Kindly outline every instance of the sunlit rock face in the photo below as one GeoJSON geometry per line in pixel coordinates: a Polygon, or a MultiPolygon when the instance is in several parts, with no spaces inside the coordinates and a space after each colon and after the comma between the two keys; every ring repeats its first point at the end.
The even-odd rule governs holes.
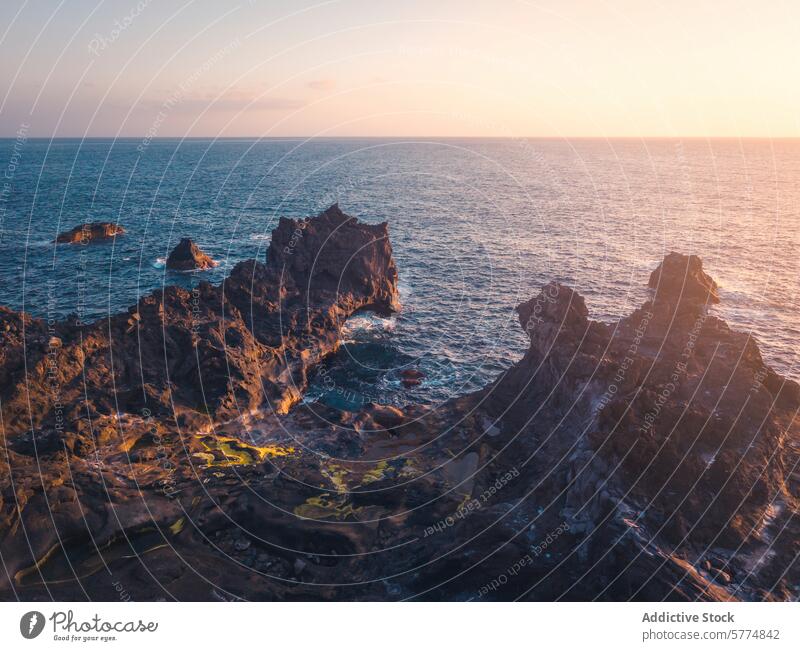
{"type": "Polygon", "coordinates": [[[665,256],[662,262],[650,275],[648,285],[654,292],[656,302],[660,299],[675,303],[684,303],[689,305],[702,306],[719,302],[718,288],[716,282],[704,272],[702,262],[698,256],[672,252],[665,256]]]}
{"type": "Polygon", "coordinates": [[[9,381],[4,384],[2,410],[8,438],[34,428],[46,432],[55,426],[54,404],[58,399],[61,419],[70,422],[66,435],[84,418],[98,419],[148,410],[161,416],[191,420],[195,425],[230,419],[262,407],[285,411],[305,391],[307,371],[338,347],[340,325],[356,310],[372,307],[389,311],[396,303],[396,272],[385,228],[363,225],[337,211],[335,221],[328,212],[303,222],[315,238],[299,239],[294,250],[299,259],[322,258],[321,240],[335,244],[338,257],[326,258],[321,279],[293,270],[291,284],[283,282],[282,267],[276,262],[265,265],[251,260],[237,265],[221,286],[201,282],[193,291],[172,287],[145,297],[126,312],[87,326],[67,321],[51,324],[6,310],[0,316],[6,326],[0,332],[4,355],[2,371],[9,381]],[[357,284],[349,279],[355,270],[373,272],[370,282],[357,284]],[[347,292],[336,292],[337,278],[342,278],[347,292]],[[336,235],[343,224],[347,232],[336,235]]]}
{"type": "Polygon", "coordinates": [[[166,267],[170,269],[181,271],[190,271],[210,269],[218,264],[211,257],[206,254],[189,238],[182,238],[181,240],[170,253],[166,261],[166,267]]]}
{"type": "Polygon", "coordinates": [[[245,261],[218,287],[203,282],[193,292],[171,287],[101,324],[55,326],[4,309],[0,314],[2,405],[7,457],[0,458],[2,485],[0,540],[8,573],[0,577],[3,598],[116,599],[104,562],[135,599],[642,599],[760,600],[797,598],[798,435],[793,416],[800,405],[799,387],[766,367],[752,337],[731,330],[708,309],[720,297],[697,257],[669,254],[650,277],[651,297],[630,315],[614,323],[594,322],[580,293],[552,282],[516,309],[531,344],[521,360],[484,389],[434,407],[370,405],[351,413],[300,401],[314,368],[339,345],[339,325],[358,309],[389,311],[397,305],[397,276],[386,225],[364,225],[334,207],[310,220],[280,220],[265,262],[245,261]]]}
{"type": "Polygon", "coordinates": [[[118,224],[106,222],[91,222],[78,225],[70,230],[59,234],[56,239],[56,243],[82,244],[86,244],[91,242],[112,239],[118,235],[122,235],[126,232],[124,228],[118,224]]]}
{"type": "Polygon", "coordinates": [[[313,219],[295,219],[281,218],[277,227],[272,234],[272,239],[266,255],[267,267],[279,275],[281,284],[287,291],[295,291],[311,304],[324,303],[346,306],[351,310],[369,308],[385,313],[398,307],[397,286],[397,270],[389,240],[387,223],[372,225],[359,223],[357,219],[346,215],[336,204],[313,219]]]}

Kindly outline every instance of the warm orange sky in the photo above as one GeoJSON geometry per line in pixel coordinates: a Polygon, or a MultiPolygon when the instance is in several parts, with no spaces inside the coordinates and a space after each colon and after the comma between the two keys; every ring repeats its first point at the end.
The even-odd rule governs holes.
{"type": "Polygon", "coordinates": [[[190,0],[176,2],[76,0],[70,2],[5,0],[0,7],[0,95],[0,135],[11,136],[25,123],[34,136],[285,136],[633,136],[800,137],[800,85],[798,81],[800,3],[795,0],[737,1],[640,0],[446,1],[393,3],[355,0],[313,2],[246,0],[230,3],[190,0]]]}

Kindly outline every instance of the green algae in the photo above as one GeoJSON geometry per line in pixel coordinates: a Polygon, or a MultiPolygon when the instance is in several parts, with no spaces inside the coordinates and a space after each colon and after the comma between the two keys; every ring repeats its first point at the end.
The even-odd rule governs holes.
{"type": "Polygon", "coordinates": [[[205,467],[227,467],[253,465],[262,461],[268,457],[281,457],[295,454],[295,447],[275,444],[260,446],[251,445],[233,437],[200,436],[198,438],[206,451],[194,453],[194,457],[204,462],[205,467]]]}
{"type": "Polygon", "coordinates": [[[294,508],[294,512],[299,518],[314,520],[335,520],[339,521],[351,518],[358,519],[358,515],[362,507],[353,507],[350,503],[345,500],[334,498],[328,493],[324,493],[317,496],[308,498],[306,502],[294,508]]]}
{"type": "Polygon", "coordinates": [[[337,463],[329,462],[323,463],[320,468],[320,473],[328,479],[337,492],[346,493],[352,490],[382,480],[395,470],[385,459],[377,462],[371,467],[364,463],[349,466],[337,463]]]}

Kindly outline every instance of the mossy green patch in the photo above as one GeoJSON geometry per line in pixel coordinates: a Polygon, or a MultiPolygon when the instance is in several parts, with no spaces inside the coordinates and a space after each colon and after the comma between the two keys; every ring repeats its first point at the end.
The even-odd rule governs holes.
{"type": "Polygon", "coordinates": [[[328,479],[336,490],[340,493],[346,493],[351,490],[383,479],[395,469],[384,460],[370,464],[363,463],[353,464],[344,464],[329,462],[323,463],[320,468],[321,474],[328,479]]]}
{"type": "Polygon", "coordinates": [[[295,515],[305,519],[320,520],[344,520],[349,518],[358,519],[358,514],[362,508],[354,507],[346,500],[338,498],[334,498],[328,493],[324,493],[307,499],[305,503],[295,507],[294,511],[295,515]]]}
{"type": "Polygon", "coordinates": [[[269,457],[279,457],[291,455],[296,451],[294,447],[275,444],[260,446],[254,446],[243,442],[233,437],[217,437],[205,435],[198,438],[206,451],[195,453],[194,457],[203,461],[206,467],[226,467],[248,465],[253,465],[269,457]]]}

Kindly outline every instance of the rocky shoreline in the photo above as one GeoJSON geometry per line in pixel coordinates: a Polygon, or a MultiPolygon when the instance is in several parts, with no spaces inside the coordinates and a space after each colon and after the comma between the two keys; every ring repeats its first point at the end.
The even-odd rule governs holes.
{"type": "Polygon", "coordinates": [[[371,404],[354,413],[301,402],[311,376],[338,347],[342,323],[362,309],[386,313],[398,308],[397,273],[386,224],[363,225],[334,206],[313,219],[280,219],[264,262],[239,263],[220,286],[202,282],[192,291],[170,287],[144,298],[126,312],[90,325],[54,324],[0,307],[0,408],[5,446],[0,459],[0,595],[4,599],[117,599],[120,585],[133,600],[280,599],[789,600],[800,594],[798,501],[800,485],[797,414],[800,388],[765,366],[753,337],[734,331],[708,310],[721,296],[697,257],[670,253],[648,279],[652,294],[640,309],[612,324],[590,320],[584,299],[569,287],[552,282],[516,309],[531,345],[521,360],[484,389],[437,406],[413,405],[401,408],[371,404]]]}

